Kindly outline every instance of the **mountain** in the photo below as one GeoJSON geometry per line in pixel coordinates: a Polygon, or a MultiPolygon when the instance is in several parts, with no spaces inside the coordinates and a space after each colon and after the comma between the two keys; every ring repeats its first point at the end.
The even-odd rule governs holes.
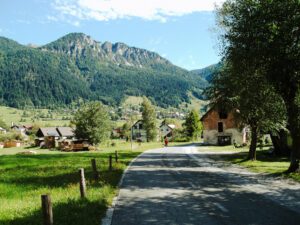
{"type": "Polygon", "coordinates": [[[216,63],[218,64],[214,64],[209,66],[202,69],[192,70],[191,72],[198,75],[202,78],[206,80],[206,81],[210,83],[212,80],[214,74],[219,71],[222,65],[221,63],[216,63]]]}
{"type": "Polygon", "coordinates": [[[71,33],[49,44],[39,47],[31,45],[23,46],[12,40],[0,36],[0,103],[15,107],[21,107],[28,105],[39,107],[46,107],[54,105],[66,105],[81,98],[87,100],[100,100],[106,104],[119,105],[126,96],[140,96],[145,95],[152,99],[156,104],[163,107],[176,106],[183,102],[189,102],[190,93],[201,99],[202,89],[208,84],[202,77],[174,65],[166,59],[153,52],[129,46],[123,43],[97,42],[87,35],[80,33],[71,33]]]}
{"type": "Polygon", "coordinates": [[[113,44],[109,42],[100,43],[92,39],[91,37],[81,33],[72,33],[63,37],[56,41],[42,47],[42,49],[57,53],[65,54],[80,61],[84,58],[86,58],[94,63],[100,63],[120,65],[130,66],[144,68],[142,67],[146,67],[155,68],[157,64],[173,66],[170,62],[165,59],[161,57],[156,53],[134,47],[130,47],[123,43],[117,43],[113,44]]]}

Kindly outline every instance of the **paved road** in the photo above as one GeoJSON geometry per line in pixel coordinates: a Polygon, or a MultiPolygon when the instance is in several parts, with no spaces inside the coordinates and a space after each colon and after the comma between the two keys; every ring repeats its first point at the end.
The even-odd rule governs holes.
{"type": "Polygon", "coordinates": [[[148,151],[141,155],[132,165],[126,173],[112,218],[112,225],[153,225],[176,224],[180,225],[201,224],[206,225],[225,224],[232,225],[236,224],[247,225],[300,225],[300,199],[292,193],[300,193],[300,187],[291,185],[287,187],[272,185],[267,182],[260,182],[253,175],[242,170],[227,167],[223,164],[207,158],[206,154],[196,154],[194,147],[172,147],[148,151]]]}

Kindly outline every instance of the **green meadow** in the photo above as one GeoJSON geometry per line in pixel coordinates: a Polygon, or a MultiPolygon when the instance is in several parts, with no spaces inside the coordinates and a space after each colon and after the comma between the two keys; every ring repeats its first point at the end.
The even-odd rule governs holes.
{"type": "Polygon", "coordinates": [[[117,185],[123,173],[130,161],[146,149],[161,147],[161,143],[144,143],[140,146],[135,144],[131,152],[129,143],[118,146],[108,147],[104,150],[92,152],[63,153],[58,151],[40,150],[36,148],[32,149],[17,148],[11,149],[0,149],[1,154],[0,157],[0,222],[1,225],[36,225],[42,223],[41,200],[41,194],[50,194],[52,199],[54,224],[59,225],[84,225],[100,224],[101,220],[105,214],[107,208],[111,203],[113,198],[117,193],[118,189],[117,185]],[[81,199],[79,189],[79,168],[84,168],[87,185],[87,199],[81,199]],[[100,175],[100,181],[94,181],[91,165],[91,159],[96,159],[97,164],[100,175]],[[119,161],[117,164],[113,159],[113,170],[109,171],[108,159],[110,154],[114,156],[115,149],[119,152],[119,161]],[[34,150],[39,154],[33,155],[24,155],[16,154],[8,155],[10,150],[14,153],[26,150],[34,150]]]}

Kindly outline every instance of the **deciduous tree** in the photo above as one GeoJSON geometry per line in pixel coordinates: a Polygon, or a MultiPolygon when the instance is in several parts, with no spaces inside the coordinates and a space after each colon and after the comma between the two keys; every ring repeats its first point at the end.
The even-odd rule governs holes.
{"type": "Polygon", "coordinates": [[[187,116],[185,120],[184,125],[183,123],[185,133],[188,138],[188,139],[193,140],[197,139],[197,137],[201,134],[202,128],[202,124],[201,124],[199,115],[197,111],[196,110],[192,110],[187,116]]]}
{"type": "Polygon", "coordinates": [[[246,69],[250,65],[253,71],[260,71],[261,73],[274,88],[277,93],[282,97],[287,111],[287,120],[289,129],[293,140],[291,158],[291,163],[288,172],[292,172],[299,168],[300,152],[300,54],[300,31],[299,27],[300,21],[300,1],[296,0],[287,0],[283,1],[279,0],[227,0],[218,11],[220,25],[223,29],[222,34],[224,46],[223,53],[225,59],[230,62],[234,68],[246,69]]]}
{"type": "Polygon", "coordinates": [[[144,97],[143,96],[142,109],[142,116],[144,129],[146,130],[147,142],[152,141],[154,141],[157,137],[156,117],[155,109],[148,98],[144,97]]]}
{"type": "Polygon", "coordinates": [[[97,144],[106,140],[109,138],[111,130],[111,122],[106,108],[99,102],[91,102],[87,103],[80,108],[78,110],[75,114],[72,122],[76,126],[75,130],[75,134],[76,138],[81,139],[87,139],[93,144],[97,144]]]}

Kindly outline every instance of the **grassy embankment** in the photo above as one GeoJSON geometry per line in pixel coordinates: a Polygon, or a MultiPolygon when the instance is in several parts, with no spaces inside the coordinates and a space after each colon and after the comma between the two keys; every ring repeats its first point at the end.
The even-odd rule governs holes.
{"type": "Polygon", "coordinates": [[[284,172],[288,169],[290,161],[289,162],[289,157],[278,157],[270,154],[269,150],[270,146],[266,147],[262,149],[258,148],[257,153],[257,161],[252,161],[246,160],[248,152],[248,147],[241,148],[233,148],[233,146],[229,146],[221,147],[209,146],[211,147],[205,147],[204,151],[215,151],[213,152],[232,151],[234,154],[222,154],[218,155],[218,159],[228,161],[234,164],[237,164],[246,168],[254,172],[263,173],[272,175],[276,176],[280,176],[294,179],[296,181],[300,182],[300,173],[285,174],[284,172]]]}
{"type": "Polygon", "coordinates": [[[0,149],[0,175],[0,225],[33,225],[42,223],[41,206],[41,195],[47,193],[51,194],[53,205],[54,223],[57,225],[83,225],[81,224],[90,225],[99,224],[107,208],[111,203],[113,198],[117,192],[117,185],[124,170],[132,159],[146,149],[157,148],[161,147],[161,143],[144,143],[140,146],[135,144],[132,152],[129,143],[121,143],[113,147],[100,147],[101,151],[91,152],[65,153],[56,151],[42,150],[36,148],[30,149],[19,148],[5,149],[0,149]],[[78,168],[84,168],[87,182],[87,199],[80,199],[78,168]],[[98,182],[92,180],[91,159],[96,158],[101,177],[98,182]],[[119,153],[119,163],[114,162],[113,171],[108,171],[108,158],[117,149],[119,153]],[[33,150],[39,153],[36,155],[3,155],[20,152],[25,150],[33,150]]]}

